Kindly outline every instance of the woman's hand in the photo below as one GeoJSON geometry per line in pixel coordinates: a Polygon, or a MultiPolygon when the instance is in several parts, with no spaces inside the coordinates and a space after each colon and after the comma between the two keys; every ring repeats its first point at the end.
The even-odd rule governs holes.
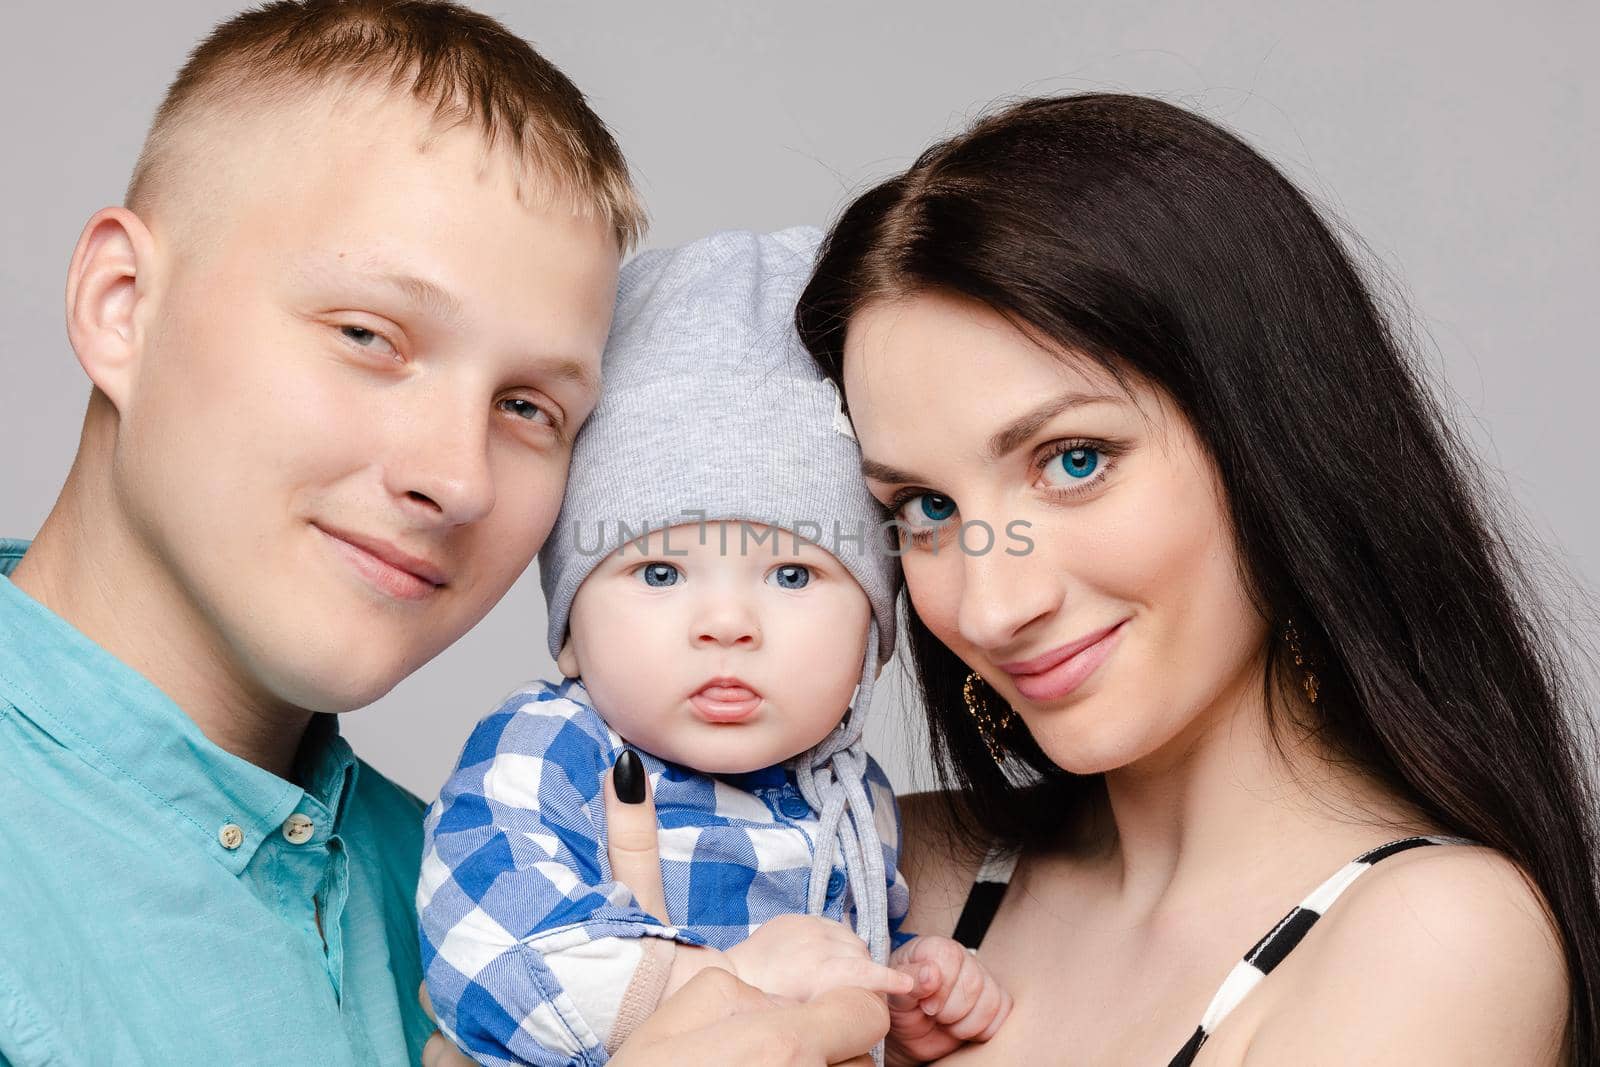
{"type": "Polygon", "coordinates": [[[641,908],[665,924],[671,924],[666,907],[660,864],[657,821],[652,791],[642,763],[632,749],[624,749],[604,784],[607,845],[613,879],[630,888],[641,908]]]}
{"type": "MultiPolygon", "coordinates": [[[[704,969],[661,1003],[653,1014],[631,1034],[611,1060],[618,1067],[671,1067],[688,1062],[704,1067],[758,1063],[789,1067],[823,1067],[827,1065],[868,1066],[871,1050],[888,1032],[889,1013],[882,997],[861,988],[836,988],[804,1004],[781,1003],[727,971],[715,967],[704,969]]],[[[643,909],[668,923],[660,866],[656,815],[647,777],[636,754],[626,751],[605,782],[608,851],[613,879],[629,887],[643,909]]],[[[433,1067],[457,1067],[442,1061],[433,1067]]]]}

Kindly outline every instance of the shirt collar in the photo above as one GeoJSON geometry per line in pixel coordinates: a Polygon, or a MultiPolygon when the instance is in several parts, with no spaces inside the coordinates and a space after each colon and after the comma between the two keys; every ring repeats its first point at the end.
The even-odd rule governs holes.
{"type": "Polygon", "coordinates": [[[35,726],[102,774],[131,782],[159,814],[200,837],[215,860],[237,875],[246,868],[258,848],[303,802],[313,798],[337,818],[354,783],[358,761],[339,734],[335,715],[315,715],[297,756],[296,771],[304,789],[216,746],[164,692],[13,584],[8,577],[27,549],[27,541],[0,540],[0,696],[35,726]],[[237,826],[244,835],[237,848],[226,848],[224,827],[237,826]]]}

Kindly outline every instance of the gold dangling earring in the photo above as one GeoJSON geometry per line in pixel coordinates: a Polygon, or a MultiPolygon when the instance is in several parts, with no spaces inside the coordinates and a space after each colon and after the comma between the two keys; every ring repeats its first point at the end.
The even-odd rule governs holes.
{"type": "Polygon", "coordinates": [[[1291,619],[1286,622],[1283,636],[1295,665],[1301,671],[1301,686],[1309,702],[1314,705],[1318,698],[1320,682],[1301,646],[1299,634],[1293,620],[1291,619]]]}
{"type": "Polygon", "coordinates": [[[1008,704],[1003,715],[997,717],[989,710],[987,699],[978,689],[984,682],[976,672],[970,672],[964,681],[962,692],[964,702],[991,757],[998,764],[1004,763],[1005,755],[999,737],[1000,732],[1010,725],[1013,713],[1008,704]]]}

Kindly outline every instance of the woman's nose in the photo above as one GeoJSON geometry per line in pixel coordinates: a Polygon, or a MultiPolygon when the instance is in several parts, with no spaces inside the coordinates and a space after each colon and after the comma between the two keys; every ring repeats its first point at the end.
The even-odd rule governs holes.
{"type": "Polygon", "coordinates": [[[1017,648],[1020,635],[1033,623],[1052,614],[1061,606],[1063,591],[1061,576],[1053,572],[1048,562],[1031,554],[1012,555],[995,545],[990,551],[963,553],[963,582],[957,622],[958,630],[963,639],[976,647],[1005,654],[1022,651],[1017,648]]]}

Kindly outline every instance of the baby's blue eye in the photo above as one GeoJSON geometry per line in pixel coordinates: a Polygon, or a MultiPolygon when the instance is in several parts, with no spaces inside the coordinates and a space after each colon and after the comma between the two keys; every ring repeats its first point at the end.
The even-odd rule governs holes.
{"type": "Polygon", "coordinates": [[[676,566],[664,563],[651,563],[646,565],[640,570],[646,584],[652,587],[669,587],[676,584],[681,576],[676,566]]]}
{"type": "Polygon", "coordinates": [[[769,574],[769,581],[781,588],[788,589],[799,589],[808,586],[811,575],[808,567],[801,565],[786,565],[777,568],[769,574]]]}
{"type": "Polygon", "coordinates": [[[914,529],[937,525],[949,519],[955,513],[955,502],[946,496],[924,493],[906,500],[901,506],[897,514],[901,520],[914,529]]]}
{"type": "Polygon", "coordinates": [[[1069,484],[1073,481],[1082,481],[1092,476],[1100,464],[1101,456],[1100,450],[1094,448],[1084,447],[1069,450],[1054,458],[1045,466],[1045,474],[1049,476],[1065,475],[1065,480],[1055,480],[1053,484],[1069,484]]]}

